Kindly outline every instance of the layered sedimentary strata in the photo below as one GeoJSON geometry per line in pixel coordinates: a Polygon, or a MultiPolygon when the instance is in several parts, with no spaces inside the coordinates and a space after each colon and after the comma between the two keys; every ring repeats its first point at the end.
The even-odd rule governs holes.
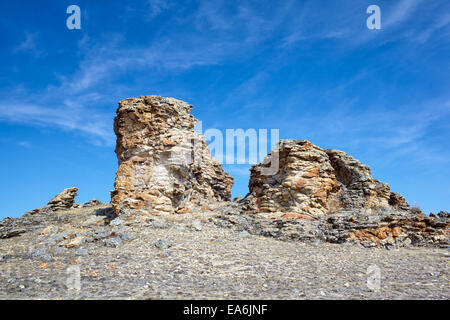
{"type": "Polygon", "coordinates": [[[335,243],[357,243],[367,247],[402,247],[411,245],[422,246],[436,245],[447,247],[450,243],[450,215],[446,212],[441,212],[436,215],[432,214],[428,216],[416,209],[400,210],[390,207],[383,207],[375,214],[369,214],[364,210],[345,210],[330,214],[313,217],[297,213],[272,213],[252,214],[244,211],[239,214],[222,213],[217,216],[215,223],[223,227],[235,228],[239,231],[244,230],[252,234],[276,238],[282,240],[290,240],[306,242],[314,242],[319,241],[335,243]]]}
{"type": "Polygon", "coordinates": [[[361,163],[344,152],[336,150],[324,150],[305,140],[281,140],[261,164],[255,165],[251,168],[251,174],[249,184],[249,192],[244,201],[248,209],[258,212],[290,212],[315,216],[325,215],[342,210],[359,210],[363,209],[370,213],[384,207],[409,207],[403,197],[396,193],[391,193],[389,185],[373,178],[369,167],[361,163]],[[272,166],[274,162],[278,164],[278,170],[272,174],[267,174],[266,168],[272,166]]]}
{"type": "Polygon", "coordinates": [[[192,106],[185,102],[171,98],[165,98],[158,96],[143,96],[120,101],[114,122],[114,130],[117,136],[116,152],[119,165],[116,176],[115,189],[112,193],[112,204],[115,216],[125,209],[143,209],[151,213],[172,212],[201,201],[226,201],[230,200],[233,180],[212,157],[203,136],[193,131],[197,120],[190,114],[192,106]]]}
{"type": "Polygon", "coordinates": [[[365,246],[443,245],[449,244],[449,216],[445,213],[428,217],[419,210],[410,207],[401,195],[390,191],[389,185],[373,178],[369,167],[341,151],[332,149],[324,150],[305,140],[281,140],[261,164],[252,166],[249,184],[249,192],[245,198],[230,202],[233,180],[211,156],[203,136],[193,131],[197,121],[190,113],[192,106],[180,100],[155,96],[144,96],[120,101],[113,127],[117,136],[116,154],[119,162],[111,204],[115,216],[137,212],[143,215],[190,211],[197,212],[212,211],[216,215],[215,222],[220,225],[234,227],[251,233],[287,240],[341,242],[357,242],[365,246]]]}

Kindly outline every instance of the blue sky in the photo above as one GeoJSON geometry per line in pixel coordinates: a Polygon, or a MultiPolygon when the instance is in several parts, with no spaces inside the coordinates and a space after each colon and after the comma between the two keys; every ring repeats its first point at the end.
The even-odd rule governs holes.
{"type": "MultiPolygon", "coordinates": [[[[279,128],[281,138],[307,139],[321,147],[343,150],[371,167],[374,177],[390,184],[392,190],[403,194],[410,204],[417,204],[426,212],[450,209],[450,97],[449,84],[450,4],[447,0],[437,1],[414,0],[256,1],[183,1],[161,0],[123,1],[61,0],[29,1],[18,0],[0,2],[0,59],[0,147],[2,151],[0,189],[0,217],[18,216],[24,212],[43,205],[63,188],[75,186],[79,188],[78,203],[95,198],[108,202],[117,167],[114,151],[115,141],[112,124],[118,101],[130,97],[153,94],[178,98],[193,104],[193,115],[202,121],[203,129],[250,128],[279,128]],[[381,7],[381,30],[368,30],[366,8],[372,3],[381,7]],[[74,3],[81,8],[81,30],[68,30],[66,8],[74,3]]],[[[235,179],[233,196],[246,195],[249,165],[224,165],[235,179]]]]}

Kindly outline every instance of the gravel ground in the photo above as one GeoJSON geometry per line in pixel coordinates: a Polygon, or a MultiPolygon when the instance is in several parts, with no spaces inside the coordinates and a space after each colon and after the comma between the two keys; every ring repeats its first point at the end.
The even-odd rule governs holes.
{"type": "Polygon", "coordinates": [[[218,227],[205,217],[184,216],[177,220],[155,222],[150,218],[121,228],[127,235],[123,241],[114,244],[105,240],[90,242],[78,248],[63,249],[48,244],[48,236],[39,235],[39,231],[26,233],[17,237],[0,240],[0,299],[337,299],[450,299],[449,250],[442,248],[423,248],[413,247],[390,250],[374,248],[370,249],[351,244],[344,244],[288,242],[218,227]],[[377,289],[377,273],[368,273],[368,269],[380,268],[379,289],[377,289]],[[77,269],[80,273],[80,290],[77,290],[76,279],[77,269]]]}

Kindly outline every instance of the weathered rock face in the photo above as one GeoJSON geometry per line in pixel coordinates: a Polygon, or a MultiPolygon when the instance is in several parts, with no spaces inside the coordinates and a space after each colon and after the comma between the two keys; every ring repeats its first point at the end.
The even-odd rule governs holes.
{"type": "Polygon", "coordinates": [[[75,202],[75,198],[77,195],[78,188],[72,187],[74,188],[69,188],[65,189],[49,201],[47,205],[39,208],[34,209],[24,214],[27,215],[32,215],[39,214],[50,213],[63,210],[67,210],[78,206],[75,202]]]}
{"type": "Polygon", "coordinates": [[[345,153],[337,150],[324,150],[305,140],[281,140],[274,149],[268,155],[263,163],[252,167],[249,185],[249,193],[246,197],[247,208],[259,212],[289,212],[317,216],[325,215],[342,210],[364,210],[369,213],[374,212],[383,207],[409,207],[403,197],[396,193],[390,193],[390,186],[373,178],[369,168],[345,153]],[[266,167],[271,166],[274,161],[278,161],[279,169],[275,174],[268,175],[263,171],[266,167]]]}
{"type": "Polygon", "coordinates": [[[165,98],[157,96],[144,96],[124,100],[119,103],[114,123],[114,129],[117,136],[116,152],[119,164],[115,182],[115,189],[112,193],[112,205],[116,216],[124,209],[144,209],[151,213],[164,212],[173,212],[201,200],[208,200],[221,201],[230,199],[233,180],[211,156],[203,136],[193,131],[197,121],[190,113],[192,106],[182,101],[171,98],[165,98]]]}
{"type": "Polygon", "coordinates": [[[408,245],[424,246],[435,245],[447,247],[450,243],[450,217],[448,213],[442,212],[436,215],[432,214],[428,216],[417,210],[396,210],[390,207],[384,207],[375,214],[369,214],[364,210],[340,211],[336,213],[314,217],[314,218],[300,214],[288,213],[281,214],[274,213],[269,216],[262,214],[249,214],[244,211],[240,214],[221,213],[214,222],[220,226],[234,228],[239,231],[244,230],[252,234],[276,238],[282,240],[290,240],[306,242],[314,242],[319,241],[335,243],[358,243],[365,247],[382,247],[389,248],[410,246],[408,245]]]}
{"type": "Polygon", "coordinates": [[[369,168],[345,153],[337,150],[324,150],[305,140],[281,140],[262,163],[252,167],[249,185],[249,194],[243,199],[236,202],[241,205],[239,214],[225,212],[219,213],[215,222],[219,225],[244,230],[250,233],[281,239],[311,242],[322,241],[335,243],[352,242],[368,247],[384,247],[388,248],[415,245],[421,246],[430,245],[448,246],[450,235],[450,218],[448,212],[442,212],[428,216],[422,213],[419,209],[411,208],[400,194],[390,192],[390,186],[373,178],[369,168]],[[279,170],[266,170],[275,167],[279,170]]]}
{"type": "Polygon", "coordinates": [[[48,202],[47,207],[52,210],[54,211],[63,210],[69,209],[73,207],[75,203],[75,198],[77,195],[78,188],[72,187],[74,188],[71,188],[65,189],[52,199],[48,202]]]}

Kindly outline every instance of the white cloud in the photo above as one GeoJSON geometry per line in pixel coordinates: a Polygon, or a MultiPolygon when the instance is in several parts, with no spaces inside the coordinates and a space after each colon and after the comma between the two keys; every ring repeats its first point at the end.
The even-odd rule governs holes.
{"type": "MultiPolygon", "coordinates": [[[[181,26],[195,21],[198,31],[180,35],[168,33],[145,44],[131,47],[126,45],[126,38],[122,35],[111,36],[108,43],[97,44],[86,33],[78,45],[82,58],[74,75],[61,77],[60,85],[47,87],[43,92],[28,92],[19,86],[8,93],[9,99],[0,99],[0,119],[39,125],[48,125],[81,132],[97,142],[101,141],[109,145],[113,143],[114,137],[112,130],[113,109],[116,101],[111,99],[131,90],[117,80],[122,75],[145,70],[152,78],[168,72],[177,73],[196,66],[217,65],[232,59],[243,61],[259,53],[266,40],[281,31],[286,36],[275,40],[278,44],[287,45],[313,37],[325,39],[346,39],[362,45],[368,38],[359,39],[350,32],[353,21],[352,15],[356,9],[350,9],[348,18],[342,13],[334,17],[321,17],[325,20],[333,18],[333,23],[319,23],[325,27],[307,35],[303,28],[309,26],[306,31],[313,29],[318,23],[311,23],[319,14],[313,14],[317,7],[316,2],[309,1],[301,5],[289,0],[282,5],[273,6],[273,10],[259,11],[252,2],[240,3],[225,15],[222,10],[229,2],[201,2],[199,10],[176,21],[181,26]],[[111,104],[110,109],[102,111],[97,107],[106,101],[111,104]]],[[[272,66],[266,66],[259,73],[242,82],[240,86],[231,92],[221,105],[230,105],[234,102],[239,101],[250,109],[264,105],[264,94],[271,94],[263,88],[270,76],[272,66]]],[[[418,8],[419,0],[407,1],[402,0],[396,5],[383,26],[400,24],[407,21],[418,8]]],[[[16,50],[37,50],[37,34],[26,34],[25,38],[16,50]]],[[[426,30],[418,37],[427,40],[432,33],[448,25],[448,15],[426,30]]],[[[168,1],[148,1],[155,14],[159,14],[171,7],[168,1]]],[[[334,120],[339,119],[341,126],[335,121],[335,128],[345,127],[345,117],[334,115],[334,120]]],[[[402,142],[401,137],[421,132],[419,127],[417,132],[399,133],[398,143],[402,142]]],[[[359,15],[364,22],[366,12],[362,11],[359,15]]],[[[329,7],[327,12],[334,12],[333,7],[329,7]]],[[[382,8],[382,14],[390,12],[382,8]]],[[[279,58],[273,65],[281,63],[279,58]]],[[[296,94],[291,99],[299,98],[296,94]]],[[[343,101],[353,103],[357,101],[343,101]]],[[[243,112],[239,116],[246,116],[243,112]]]]}
{"type": "Polygon", "coordinates": [[[113,145],[114,139],[112,129],[112,122],[108,121],[108,117],[93,112],[87,113],[82,117],[82,111],[87,111],[78,109],[71,110],[65,106],[55,107],[45,107],[41,105],[21,104],[14,102],[0,102],[0,120],[4,120],[12,122],[23,123],[36,126],[47,126],[58,127],[64,130],[75,130],[91,137],[97,137],[96,141],[101,140],[104,145],[113,145]]]}

